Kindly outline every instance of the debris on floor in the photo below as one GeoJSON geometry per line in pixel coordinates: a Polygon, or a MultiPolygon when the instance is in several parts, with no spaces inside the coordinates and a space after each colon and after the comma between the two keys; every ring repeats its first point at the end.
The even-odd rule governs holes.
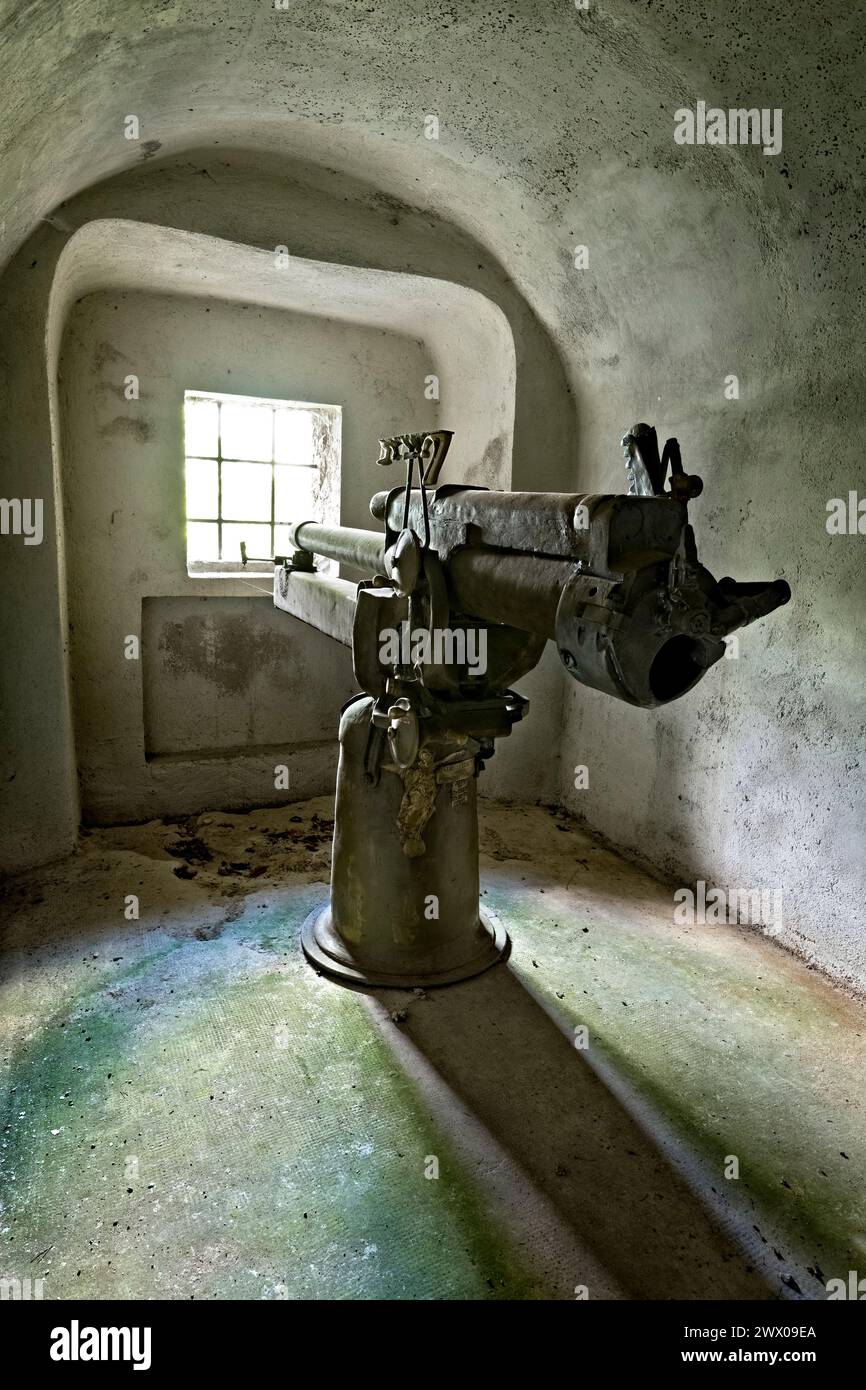
{"type": "Polygon", "coordinates": [[[826,1280],[856,1268],[866,1227],[864,1010],[751,929],[675,926],[669,892],[555,812],[481,803],[483,895],[513,937],[511,961],[450,989],[356,992],[317,976],[300,957],[297,929],[326,891],[333,819],[328,798],[242,814],[217,812],[83,833],[75,856],[8,883],[0,916],[0,1262],[24,1263],[46,1281],[45,1296],[212,1298],[573,1298],[576,1284],[598,1297],[823,1297],[826,1280]]]}

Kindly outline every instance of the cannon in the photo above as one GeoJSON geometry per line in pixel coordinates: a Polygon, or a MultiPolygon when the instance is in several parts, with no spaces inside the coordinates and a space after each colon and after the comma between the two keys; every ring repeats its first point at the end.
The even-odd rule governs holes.
{"type": "Polygon", "coordinates": [[[302,929],[303,952],[316,970],[347,985],[420,988],[445,985],[478,974],[506,956],[511,945],[504,924],[480,903],[476,779],[500,740],[527,714],[528,703],[512,686],[538,663],[547,642],[552,640],[568,673],[583,685],[645,709],[685,696],[725,653],[725,637],[789,601],[791,589],[783,579],[754,584],[714,578],[699,562],[687,504],[702,491],[701,479],[684,472],[676,439],[659,451],[655,428],[639,423],[622,436],[629,490],[619,495],[509,492],[438,481],[453,434],[442,429],[381,440],[378,464],[406,467],[406,480],[373,496],[370,506],[382,532],[300,521],[289,527],[291,554],[273,557],[275,606],[350,645],[359,693],[342,709],[330,897],[310,914],[302,929]],[[316,571],[317,555],[368,576],[357,583],[316,571]]]}

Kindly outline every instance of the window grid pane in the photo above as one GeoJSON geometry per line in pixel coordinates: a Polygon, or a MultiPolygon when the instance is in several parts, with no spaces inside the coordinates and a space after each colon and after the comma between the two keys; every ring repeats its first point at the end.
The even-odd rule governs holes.
{"type": "MultiPolygon", "coordinates": [[[[277,449],[276,426],[277,411],[304,410],[301,406],[288,407],[282,402],[270,404],[251,397],[248,406],[240,401],[232,402],[234,409],[262,411],[266,409],[270,411],[270,461],[238,458],[236,450],[227,458],[223,451],[223,400],[193,396],[184,405],[213,404],[216,408],[216,456],[201,453],[196,457],[202,462],[211,460],[216,464],[217,506],[216,516],[187,516],[188,529],[187,536],[188,561],[207,557],[190,555],[191,528],[195,528],[194,534],[201,542],[215,524],[218,560],[237,564],[237,556],[230,557],[225,553],[227,549],[233,550],[239,538],[237,527],[249,528],[253,536],[260,535],[266,525],[271,555],[275,553],[277,527],[284,533],[285,527],[278,522],[276,515],[276,455],[277,449]],[[247,465],[252,468],[270,467],[270,492],[268,521],[262,517],[249,519],[224,516],[224,482],[223,467],[225,463],[247,465]],[[224,526],[231,528],[225,535],[224,526]]],[[[310,483],[316,466],[312,463],[299,463],[280,460],[281,471],[310,475],[310,483]]],[[[239,442],[237,413],[232,422],[234,444],[239,442]]],[[[265,452],[259,428],[259,453],[265,452]]],[[[192,461],[191,455],[186,461],[187,469],[192,461]]]]}

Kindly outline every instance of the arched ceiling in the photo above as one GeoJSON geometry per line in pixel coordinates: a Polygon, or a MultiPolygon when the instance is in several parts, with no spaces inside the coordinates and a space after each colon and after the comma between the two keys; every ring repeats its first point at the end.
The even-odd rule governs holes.
{"type": "Polygon", "coordinates": [[[788,321],[794,304],[822,332],[822,313],[845,312],[860,293],[849,234],[863,219],[856,171],[863,172],[862,98],[851,76],[864,55],[865,27],[845,0],[814,7],[715,0],[693,9],[670,0],[589,0],[585,11],[568,0],[513,0],[507,6],[416,0],[224,0],[144,0],[131,7],[113,0],[37,1],[9,7],[0,27],[2,194],[0,256],[9,255],[44,218],[62,229],[65,202],[111,176],[205,151],[212,159],[191,161],[187,179],[219,179],[218,156],[230,146],[258,159],[315,171],[338,192],[341,179],[368,184],[397,218],[410,207],[451,222],[490,251],[558,345],[573,392],[585,391],[588,377],[618,393],[618,369],[630,359],[629,397],[669,402],[684,379],[711,371],[729,342],[756,358],[793,361],[788,321]],[[785,109],[785,152],[770,159],[754,148],[684,148],[673,143],[673,111],[698,100],[785,109]],[[574,246],[589,247],[591,275],[574,271],[574,246]],[[132,113],[140,123],[139,140],[124,139],[124,118],[132,113]],[[424,138],[428,114],[439,118],[439,139],[424,138]]]}
{"type": "MultiPolygon", "coordinates": [[[[515,345],[505,314],[479,292],[436,278],[317,261],[237,244],[194,233],[121,219],[101,219],[88,222],[68,241],[56,264],[46,322],[47,371],[52,398],[65,323],[72,305],[92,293],[107,290],[168,294],[275,308],[350,325],[363,325],[425,343],[448,401],[448,422],[456,432],[453,467],[462,480],[510,488],[515,384],[515,345]]],[[[55,454],[60,468],[59,412],[53,399],[55,454]]]]}
{"type": "Polygon", "coordinates": [[[368,179],[393,195],[452,216],[515,263],[532,250],[530,229],[541,217],[555,240],[607,235],[622,254],[656,234],[659,186],[670,187],[674,217],[692,221],[699,189],[750,205],[768,251],[798,203],[833,192],[838,154],[862,162],[847,72],[863,57],[864,33],[853,8],[839,1],[817,7],[710,2],[693,10],[669,0],[592,0],[583,12],[568,0],[515,0],[507,5],[394,0],[209,0],[206,5],[147,0],[130,7],[111,0],[9,4],[0,31],[2,71],[3,250],[13,249],[43,216],[81,189],[140,161],[226,141],[295,156],[368,179]],[[786,108],[785,157],[768,161],[752,150],[730,152],[721,160],[707,151],[684,151],[672,142],[672,112],[697,98],[786,108]],[[425,140],[423,121],[428,112],[440,118],[440,140],[425,140]],[[128,113],[140,118],[140,140],[125,140],[123,122],[128,113]],[[814,161],[816,130],[826,130],[826,147],[814,161]]]}

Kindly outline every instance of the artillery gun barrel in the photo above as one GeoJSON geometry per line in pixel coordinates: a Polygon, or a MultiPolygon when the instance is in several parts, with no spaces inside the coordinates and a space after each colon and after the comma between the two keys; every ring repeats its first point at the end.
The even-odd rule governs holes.
{"type": "Polygon", "coordinates": [[[385,574],[384,562],[385,538],[382,534],[361,529],[326,525],[311,521],[306,521],[289,525],[289,542],[294,549],[321,556],[373,574],[385,574]]]}
{"type": "MultiPolygon", "coordinates": [[[[468,546],[452,552],[446,574],[453,607],[464,614],[551,638],[555,636],[555,617],[561,593],[570,571],[572,561],[480,546],[468,546]]],[[[289,528],[290,541],[295,548],[346,564],[373,574],[385,574],[385,540],[381,533],[303,521],[289,528]]]]}
{"type": "MultiPolygon", "coordinates": [[[[445,561],[454,549],[468,544],[543,556],[555,556],[586,565],[592,562],[593,539],[603,533],[606,545],[605,560],[616,567],[623,561],[631,569],[673,556],[688,518],[685,506],[669,496],[637,497],[624,494],[590,494],[505,492],[447,484],[427,494],[431,544],[445,561]]],[[[375,494],[370,503],[371,514],[397,532],[403,525],[404,497],[402,488],[375,494]]],[[[412,489],[408,523],[420,536],[425,528],[420,489],[412,489]]]]}

